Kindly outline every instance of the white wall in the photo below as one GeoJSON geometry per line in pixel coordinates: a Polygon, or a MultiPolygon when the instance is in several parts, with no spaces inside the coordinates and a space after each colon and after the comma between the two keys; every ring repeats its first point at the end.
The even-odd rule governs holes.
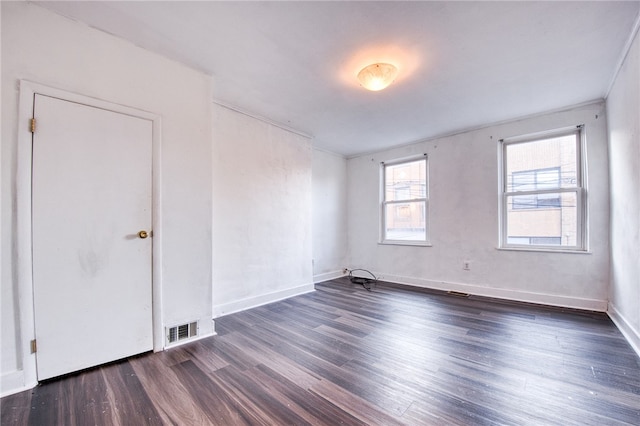
{"type": "Polygon", "coordinates": [[[609,314],[640,355],[640,41],[637,32],[635,38],[607,100],[607,112],[609,128],[609,145],[611,192],[611,280],[609,314]]]}
{"type": "Polygon", "coordinates": [[[33,362],[33,356],[21,354],[21,331],[19,319],[21,306],[18,302],[15,243],[20,236],[15,229],[17,140],[18,128],[18,81],[24,79],[56,88],[155,113],[162,117],[161,195],[162,199],[162,273],[163,321],[166,326],[189,320],[200,320],[201,334],[213,333],[211,306],[211,207],[212,203],[211,146],[211,108],[212,86],[210,77],[82,24],[64,18],[27,2],[2,2],[2,260],[1,305],[2,309],[1,392],[5,394],[31,384],[25,383],[24,366],[33,362]]]}
{"type": "Polygon", "coordinates": [[[213,118],[213,177],[214,181],[213,232],[213,316],[219,316],[313,290],[311,244],[311,179],[312,151],[309,139],[252,117],[218,105],[214,105],[213,118]]]}
{"type": "Polygon", "coordinates": [[[607,140],[603,101],[593,104],[488,127],[473,131],[350,159],[348,163],[348,239],[351,267],[370,269],[386,280],[434,288],[526,301],[601,310],[606,309],[609,266],[607,140]],[[587,140],[590,217],[589,222],[591,254],[510,251],[498,249],[498,141],[503,138],[570,126],[584,123],[587,140]],[[379,245],[379,162],[425,153],[429,155],[431,247],[379,245]],[[461,266],[464,260],[470,261],[471,271],[464,271],[461,266]]]}
{"type": "Polygon", "coordinates": [[[312,218],[313,263],[314,282],[319,282],[337,277],[342,276],[342,269],[348,265],[347,254],[347,159],[341,156],[316,149],[313,152],[312,178],[313,200],[312,218]]]}

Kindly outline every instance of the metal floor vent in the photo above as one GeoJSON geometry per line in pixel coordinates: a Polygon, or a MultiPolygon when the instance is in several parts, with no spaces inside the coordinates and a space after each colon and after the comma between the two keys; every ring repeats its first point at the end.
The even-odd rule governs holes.
{"type": "Polygon", "coordinates": [[[193,322],[172,327],[167,328],[167,344],[175,343],[198,335],[198,325],[197,321],[193,322]]]}

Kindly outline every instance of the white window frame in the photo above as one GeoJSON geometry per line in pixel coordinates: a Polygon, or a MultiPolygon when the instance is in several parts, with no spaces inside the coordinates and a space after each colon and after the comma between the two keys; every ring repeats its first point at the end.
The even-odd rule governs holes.
{"type": "Polygon", "coordinates": [[[499,248],[529,251],[574,252],[589,252],[588,239],[588,223],[587,186],[586,171],[585,136],[584,125],[578,125],[569,127],[503,139],[499,140],[499,164],[500,170],[499,175],[500,186],[499,190],[500,200],[499,210],[500,222],[499,248]],[[576,214],[577,226],[576,246],[518,244],[508,242],[508,206],[507,202],[510,196],[527,195],[537,195],[546,193],[575,193],[577,208],[576,214]],[[506,150],[509,145],[530,142],[569,135],[576,134],[576,186],[568,188],[557,188],[545,190],[519,191],[508,191],[507,160],[506,150]]]}
{"type": "Polygon", "coordinates": [[[403,158],[380,163],[380,234],[379,243],[389,245],[426,246],[430,246],[429,205],[429,163],[427,153],[422,155],[403,158]],[[425,228],[425,240],[400,240],[387,238],[386,231],[386,213],[388,205],[413,203],[416,202],[424,202],[425,228]],[[386,200],[386,167],[391,166],[396,166],[407,163],[415,162],[423,159],[425,163],[425,180],[424,197],[401,200],[386,200]]]}

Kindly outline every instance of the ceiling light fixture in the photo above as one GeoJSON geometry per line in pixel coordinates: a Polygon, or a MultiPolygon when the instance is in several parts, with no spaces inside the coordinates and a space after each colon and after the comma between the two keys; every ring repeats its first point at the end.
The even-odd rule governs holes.
{"type": "Polygon", "coordinates": [[[368,90],[373,91],[379,91],[389,86],[397,76],[398,70],[394,65],[386,63],[375,63],[365,67],[358,73],[357,77],[362,86],[368,90]]]}

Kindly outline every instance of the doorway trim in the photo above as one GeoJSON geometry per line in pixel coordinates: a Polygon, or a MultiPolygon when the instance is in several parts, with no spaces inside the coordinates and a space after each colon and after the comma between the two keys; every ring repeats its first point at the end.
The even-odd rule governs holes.
{"type": "Polygon", "coordinates": [[[16,218],[15,229],[17,258],[13,259],[17,272],[17,302],[19,313],[19,337],[17,358],[22,361],[23,378],[25,390],[37,384],[36,354],[31,352],[31,342],[35,337],[35,323],[32,246],[32,134],[30,130],[30,120],[33,116],[35,95],[39,94],[152,121],[152,227],[153,233],[152,256],[152,308],[153,352],[164,350],[164,339],[162,315],[162,234],[161,199],[161,117],[157,114],[54,88],[26,80],[20,80],[19,85],[20,95],[18,116],[16,182],[16,218]]]}

